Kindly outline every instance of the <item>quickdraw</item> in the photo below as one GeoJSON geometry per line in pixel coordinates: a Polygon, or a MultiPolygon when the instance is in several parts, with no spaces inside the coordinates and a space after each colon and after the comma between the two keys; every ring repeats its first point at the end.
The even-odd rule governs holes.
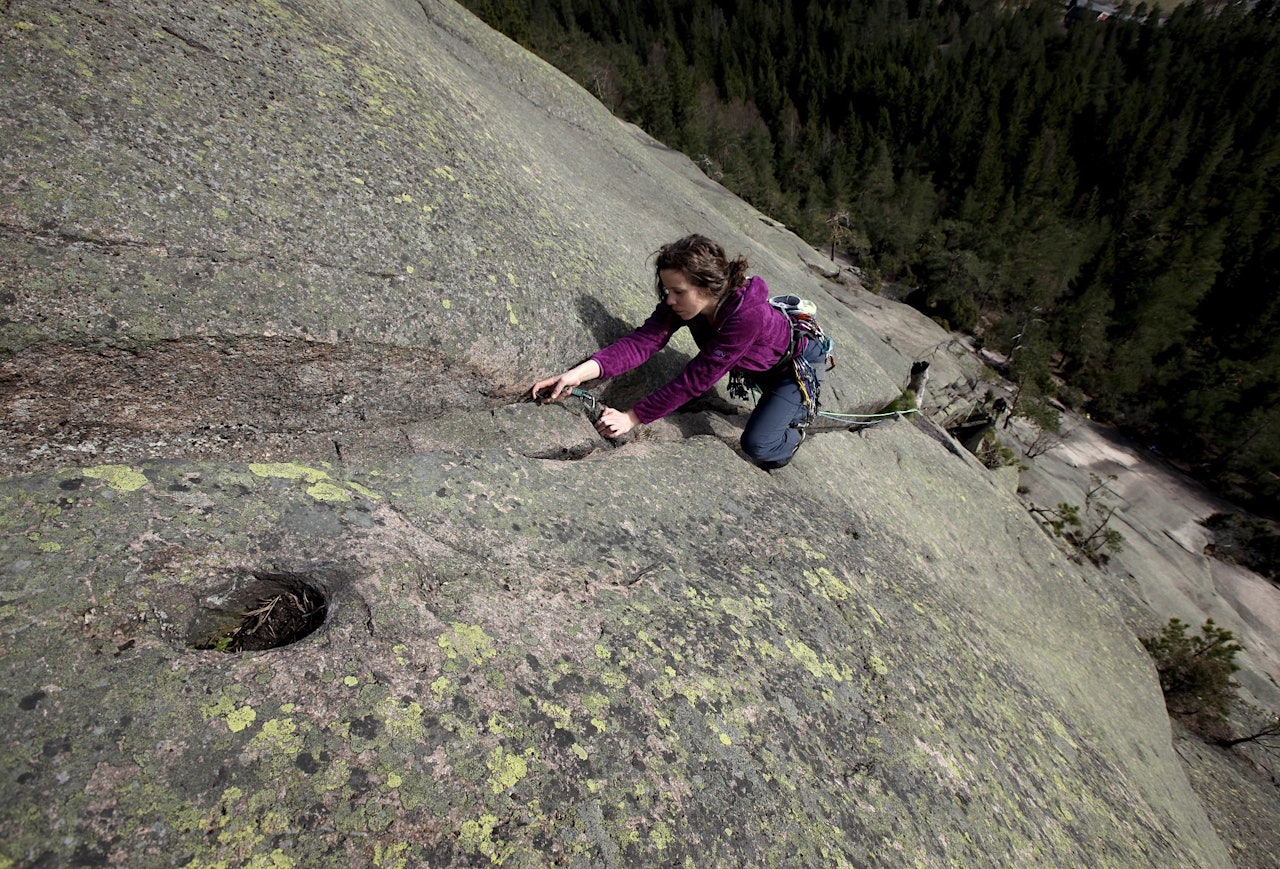
{"type": "Polygon", "coordinates": [[[593,411],[597,408],[597,397],[592,393],[577,387],[571,389],[570,395],[582,399],[589,409],[593,411]]]}

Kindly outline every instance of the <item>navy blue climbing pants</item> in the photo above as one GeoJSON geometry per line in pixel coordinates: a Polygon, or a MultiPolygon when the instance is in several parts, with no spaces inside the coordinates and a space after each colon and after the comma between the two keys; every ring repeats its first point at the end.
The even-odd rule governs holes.
{"type": "MultiPolygon", "coordinates": [[[[741,446],[748,456],[761,467],[768,470],[782,467],[789,463],[800,441],[800,432],[793,426],[804,421],[807,415],[800,387],[793,372],[789,370],[771,388],[761,383],[762,395],[755,409],[749,418],[741,437],[741,446]]],[[[825,360],[819,342],[810,341],[802,355],[812,364],[820,380],[825,374],[825,360]]]]}

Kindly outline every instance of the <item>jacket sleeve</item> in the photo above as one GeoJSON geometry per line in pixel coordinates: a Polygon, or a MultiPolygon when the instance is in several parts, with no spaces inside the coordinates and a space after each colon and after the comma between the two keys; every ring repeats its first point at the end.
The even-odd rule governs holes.
{"type": "Polygon", "coordinates": [[[659,303],[648,319],[634,331],[590,356],[600,366],[602,378],[609,378],[623,374],[637,367],[665,347],[680,324],[664,304],[659,303]]]}
{"type": "Polygon", "coordinates": [[[635,405],[634,411],[641,422],[647,424],[668,415],[687,402],[706,393],[733,367],[737,364],[758,339],[763,325],[758,316],[746,312],[730,317],[717,332],[712,331],[698,354],[685,367],[680,375],[635,405]]]}

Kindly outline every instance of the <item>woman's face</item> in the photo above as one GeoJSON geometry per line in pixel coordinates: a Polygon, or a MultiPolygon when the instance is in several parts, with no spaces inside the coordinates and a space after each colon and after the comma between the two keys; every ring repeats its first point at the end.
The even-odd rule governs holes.
{"type": "Polygon", "coordinates": [[[689,320],[700,314],[712,315],[717,305],[717,301],[704,286],[693,283],[682,269],[662,269],[659,274],[665,294],[664,302],[683,320],[689,320]]]}

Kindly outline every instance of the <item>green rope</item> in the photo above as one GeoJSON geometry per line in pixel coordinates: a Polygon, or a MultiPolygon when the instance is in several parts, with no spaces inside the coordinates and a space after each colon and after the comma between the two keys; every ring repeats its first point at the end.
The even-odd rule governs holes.
{"type": "Polygon", "coordinates": [[[905,414],[921,412],[918,408],[910,408],[899,411],[894,411],[872,414],[847,414],[818,412],[817,416],[839,422],[854,423],[866,420],[878,420],[905,414]]]}

